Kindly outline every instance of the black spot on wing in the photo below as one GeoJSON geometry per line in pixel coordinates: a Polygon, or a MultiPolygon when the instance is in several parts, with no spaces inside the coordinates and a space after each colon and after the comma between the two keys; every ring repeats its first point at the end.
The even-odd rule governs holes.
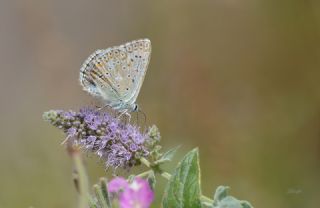
{"type": "Polygon", "coordinates": [[[96,86],[95,82],[91,79],[86,79],[92,86],[96,87],[96,86]]]}

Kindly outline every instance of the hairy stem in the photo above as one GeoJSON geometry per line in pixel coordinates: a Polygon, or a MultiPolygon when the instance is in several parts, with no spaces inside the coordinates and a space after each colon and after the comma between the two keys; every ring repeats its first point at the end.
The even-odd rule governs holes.
{"type": "Polygon", "coordinates": [[[142,178],[149,175],[152,171],[153,170],[150,170],[146,171],[135,176],[138,177],[142,178]]]}
{"type": "Polygon", "coordinates": [[[67,145],[67,150],[69,154],[72,159],[76,170],[77,176],[77,181],[79,192],[79,208],[87,208],[88,204],[89,188],[89,184],[86,172],[81,155],[81,154],[80,150],[76,147],[71,145],[67,145]]]}

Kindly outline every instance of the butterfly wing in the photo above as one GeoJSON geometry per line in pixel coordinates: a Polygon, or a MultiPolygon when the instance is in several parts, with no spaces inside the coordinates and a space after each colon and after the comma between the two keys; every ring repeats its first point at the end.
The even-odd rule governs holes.
{"type": "Polygon", "coordinates": [[[85,90],[91,94],[100,97],[109,105],[117,109],[125,108],[135,102],[141,88],[150,58],[151,50],[151,44],[149,39],[142,39],[126,43],[126,44],[102,50],[98,50],[88,57],[88,58],[84,63],[80,71],[80,82],[85,90]]]}
{"type": "MultiPolygon", "coordinates": [[[[80,70],[80,82],[84,90],[88,92],[92,95],[101,98],[105,101],[107,105],[114,107],[120,104],[119,94],[115,88],[115,85],[112,81],[112,77],[109,79],[110,73],[108,72],[107,65],[108,62],[105,56],[105,50],[97,50],[87,58],[80,70]]],[[[111,49],[106,49],[109,50],[111,49]]]]}
{"type": "Polygon", "coordinates": [[[145,75],[147,70],[151,55],[151,44],[150,40],[146,39],[141,40],[133,41],[126,44],[125,43],[125,47],[127,52],[127,59],[128,67],[125,73],[126,75],[123,80],[123,84],[126,92],[123,93],[123,99],[127,104],[131,105],[135,103],[140,90],[144,80],[145,75]]]}

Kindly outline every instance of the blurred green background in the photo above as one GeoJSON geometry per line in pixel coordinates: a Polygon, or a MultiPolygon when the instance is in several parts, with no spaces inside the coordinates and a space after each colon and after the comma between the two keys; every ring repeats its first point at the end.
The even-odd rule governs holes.
{"type": "MultiPolygon", "coordinates": [[[[277,207],[286,208],[319,207],[320,199],[320,2],[316,0],[189,0],[161,0],[157,1],[143,0],[91,0],[66,1],[62,0],[45,0],[11,1],[1,0],[0,5],[0,97],[1,101],[0,116],[0,166],[0,207],[30,207],[41,208],[76,207],[77,196],[72,181],[72,163],[60,143],[64,138],[60,131],[42,121],[42,112],[51,109],[75,109],[93,103],[93,99],[81,89],[78,80],[80,66],[90,53],[99,48],[105,48],[139,38],[151,38],[153,49],[151,61],[138,101],[147,115],[147,123],[158,125],[162,134],[162,144],[167,148],[183,143],[175,162],[194,146],[199,146],[202,170],[202,186],[204,194],[210,196],[219,184],[232,186],[231,194],[249,201],[256,207],[262,208],[277,207]]],[[[103,166],[92,156],[87,159],[92,183],[96,182],[99,176],[105,175],[103,166]]],[[[158,202],[160,202],[161,185],[158,190],[158,202]]]]}

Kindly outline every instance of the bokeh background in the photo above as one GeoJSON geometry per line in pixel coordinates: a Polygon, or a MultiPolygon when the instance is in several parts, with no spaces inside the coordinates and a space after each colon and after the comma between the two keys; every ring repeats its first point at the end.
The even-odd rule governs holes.
{"type": "MultiPolygon", "coordinates": [[[[173,165],[189,150],[196,146],[200,148],[202,172],[202,187],[204,194],[210,196],[219,184],[231,186],[231,194],[241,199],[246,199],[259,208],[277,207],[286,208],[319,207],[320,201],[320,30],[320,2],[316,0],[164,0],[157,1],[143,0],[123,0],[119,1],[97,0],[43,0],[13,1],[0,0],[0,131],[1,135],[0,146],[0,207],[45,207],[49,208],[76,207],[77,197],[72,181],[72,163],[60,143],[64,137],[59,131],[42,120],[42,112],[51,109],[77,109],[82,106],[92,104],[92,98],[81,89],[78,82],[79,68],[88,55],[98,48],[105,48],[135,39],[147,37],[152,41],[153,51],[150,65],[138,101],[147,115],[147,124],[157,124],[162,134],[162,144],[167,148],[183,144],[173,165]]],[[[92,184],[105,174],[103,166],[93,157],[89,157],[87,162],[92,184]]],[[[160,179],[157,204],[165,181],[160,179]]]]}

